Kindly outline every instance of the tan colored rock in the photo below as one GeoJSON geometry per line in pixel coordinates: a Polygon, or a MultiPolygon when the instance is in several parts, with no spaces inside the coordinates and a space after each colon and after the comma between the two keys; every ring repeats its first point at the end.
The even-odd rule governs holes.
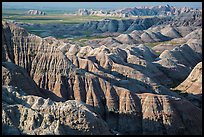
{"type": "Polygon", "coordinates": [[[201,62],[197,64],[187,78],[179,85],[174,89],[178,90],[189,93],[194,94],[202,94],[202,62],[201,62]]]}
{"type": "Polygon", "coordinates": [[[162,70],[173,82],[178,84],[178,83],[183,81],[188,75],[196,64],[200,62],[201,60],[200,56],[188,45],[187,44],[183,44],[182,46],[176,47],[172,50],[166,50],[160,54],[159,59],[158,61],[154,61],[160,66],[158,66],[160,70],[162,70]],[[188,57],[191,56],[190,58],[188,57]]]}
{"type": "Polygon", "coordinates": [[[133,44],[137,43],[130,35],[126,34],[122,34],[120,35],[116,38],[116,39],[121,42],[125,44],[133,44]]]}
{"type": "Polygon", "coordinates": [[[143,130],[143,134],[178,134],[199,134],[202,132],[201,127],[202,127],[201,123],[202,117],[199,115],[202,115],[201,111],[202,110],[196,107],[188,101],[183,99],[175,98],[170,96],[156,95],[145,93],[147,94],[140,94],[139,96],[141,100],[142,108],[143,119],[142,124],[143,130]]]}
{"type": "Polygon", "coordinates": [[[177,29],[171,26],[166,26],[165,28],[161,29],[161,32],[162,34],[171,38],[177,38],[181,37],[181,35],[177,29]]]}
{"type": "Polygon", "coordinates": [[[42,40],[40,37],[30,34],[25,30],[22,28],[18,27],[13,24],[5,23],[7,22],[2,22],[2,61],[11,61],[17,65],[18,65],[22,67],[27,70],[28,73],[30,73],[31,69],[32,62],[36,55],[38,51],[39,45],[41,45],[42,40]]]}
{"type": "Polygon", "coordinates": [[[178,45],[168,44],[161,44],[154,46],[152,49],[156,52],[161,53],[166,50],[173,50],[173,48],[174,48],[178,45]]]}
{"type": "Polygon", "coordinates": [[[26,71],[22,68],[16,65],[11,62],[2,62],[2,85],[8,86],[12,86],[17,87],[21,89],[27,91],[25,92],[31,95],[42,96],[44,96],[40,91],[37,85],[28,75],[26,71]]]}
{"type": "Polygon", "coordinates": [[[77,101],[71,100],[64,102],[60,102],[56,103],[49,99],[44,99],[40,97],[34,96],[30,96],[26,94],[22,91],[18,89],[11,87],[2,87],[3,92],[2,109],[3,113],[2,125],[3,135],[15,134],[16,135],[22,134],[31,135],[80,135],[84,134],[89,135],[95,135],[93,134],[100,135],[104,134],[106,135],[111,134],[107,125],[101,118],[100,116],[91,111],[91,109],[86,105],[77,101]]]}
{"type": "Polygon", "coordinates": [[[75,68],[68,58],[66,57],[58,46],[66,44],[61,41],[59,41],[52,37],[48,37],[43,39],[34,35],[27,33],[24,29],[17,27],[13,24],[9,24],[4,22],[2,22],[3,27],[2,34],[3,39],[2,44],[2,61],[11,61],[16,64],[26,69],[29,75],[36,83],[40,88],[49,90],[55,93],[59,97],[66,100],[72,96],[67,95],[67,88],[68,78],[74,71],[73,69],[75,68]]]}
{"type": "Polygon", "coordinates": [[[202,62],[201,62],[197,64],[186,79],[176,87],[171,90],[176,91],[179,93],[179,94],[183,96],[190,101],[195,105],[201,108],[202,108],[202,62]]]}
{"type": "MultiPolygon", "coordinates": [[[[181,74],[182,78],[186,77],[191,67],[201,60],[196,57],[198,53],[194,53],[193,49],[184,44],[181,48],[170,51],[166,51],[158,58],[149,48],[144,45],[139,45],[138,47],[132,46],[125,48],[101,46],[97,48],[92,48],[88,46],[82,48],[75,45],[70,45],[54,38],[48,37],[40,40],[39,45],[33,44],[36,54],[30,63],[31,67],[28,70],[22,63],[26,57],[21,59],[17,65],[24,67],[40,88],[46,93],[50,94],[47,89],[59,98],[65,100],[74,100],[82,101],[92,108],[93,111],[101,116],[107,123],[112,131],[124,134],[201,134],[202,125],[200,124],[202,111],[191,103],[183,99],[176,93],[171,91],[164,86],[172,83],[179,76],[180,72],[184,71],[186,72],[181,74]],[[167,117],[165,115],[169,109],[174,111],[170,113],[170,120],[160,120],[167,117]],[[196,111],[196,117],[200,121],[196,121],[189,111],[196,111]],[[184,108],[179,108],[173,105],[183,106],[178,104],[183,102],[184,108]],[[174,75],[172,68],[180,70],[174,75]],[[186,118],[190,119],[190,123],[186,123],[186,118]],[[186,59],[190,54],[193,59],[186,59]],[[195,124],[195,129],[191,127],[195,124]],[[179,103],[174,103],[178,100],[179,103]],[[174,122],[179,120],[179,123],[174,122]]],[[[3,42],[4,46],[2,47],[4,55],[2,57],[5,61],[10,59],[15,64],[14,58],[20,54],[13,54],[13,50],[7,51],[9,45],[8,42],[17,42],[12,40],[13,34],[17,39],[22,37],[20,29],[18,36],[13,33],[4,34],[4,36],[12,35],[7,42],[3,42]]],[[[62,134],[61,131],[65,132],[60,125],[57,119],[51,130],[54,134],[62,134]]],[[[34,109],[40,108],[43,99],[29,99],[29,101],[35,100],[34,109]]],[[[19,48],[10,46],[15,50],[19,48]]],[[[29,34],[24,37],[30,38],[29,34]]],[[[45,131],[47,135],[50,131],[45,131]]],[[[80,126],[77,122],[76,126],[80,126]]],[[[59,112],[57,110],[54,114],[59,112]]],[[[19,132],[17,129],[15,133],[19,132]]],[[[32,128],[31,123],[30,128],[32,128]]]]}

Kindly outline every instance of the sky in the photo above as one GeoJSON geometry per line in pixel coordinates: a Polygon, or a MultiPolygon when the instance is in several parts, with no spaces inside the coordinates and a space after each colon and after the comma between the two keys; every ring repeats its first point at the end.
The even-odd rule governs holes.
{"type": "Polygon", "coordinates": [[[194,8],[202,9],[202,2],[4,2],[2,3],[3,7],[3,8],[8,7],[31,9],[32,8],[38,9],[42,9],[46,8],[51,9],[55,8],[56,9],[61,9],[65,10],[70,8],[75,9],[83,8],[102,9],[117,9],[130,7],[145,6],[153,6],[164,5],[169,4],[170,6],[181,7],[185,7],[183,6],[194,8]]]}

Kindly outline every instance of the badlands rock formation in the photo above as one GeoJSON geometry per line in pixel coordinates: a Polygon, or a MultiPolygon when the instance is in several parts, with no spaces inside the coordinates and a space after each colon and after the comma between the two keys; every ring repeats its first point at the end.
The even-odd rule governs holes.
{"type": "MultiPolygon", "coordinates": [[[[164,25],[160,25],[154,26],[154,25],[150,27],[146,30],[138,30],[135,28],[132,29],[135,30],[131,32],[125,31],[125,34],[120,34],[119,36],[113,37],[110,38],[110,37],[102,39],[97,39],[89,40],[86,42],[85,43],[94,47],[98,47],[104,45],[110,47],[114,46],[118,46],[122,44],[131,44],[129,45],[136,44],[151,43],[160,42],[169,41],[170,45],[173,45],[169,48],[167,46],[167,49],[173,49],[175,46],[175,45],[180,46],[180,45],[186,43],[189,39],[189,42],[196,39],[199,41],[201,41],[202,37],[202,27],[194,25],[190,26],[184,26],[180,25],[180,26],[167,25],[163,24],[164,25]]],[[[196,43],[201,43],[199,42],[193,42],[196,43]]],[[[166,43],[162,43],[162,45],[164,44],[166,43]]],[[[164,48],[162,47],[158,46],[161,48],[164,48]]]]}
{"type": "Polygon", "coordinates": [[[159,44],[153,47],[152,50],[153,50],[158,53],[161,53],[166,50],[173,50],[176,46],[180,46],[178,44],[176,45],[170,44],[166,44],[160,43],[162,44],[159,44]]]}
{"type": "MultiPolygon", "coordinates": [[[[189,29],[188,34],[186,35],[184,34],[182,35],[186,37],[184,37],[172,39],[173,40],[166,42],[168,43],[162,43],[157,45],[152,48],[154,51],[162,53],[165,50],[172,50],[173,48],[181,46],[182,43],[186,43],[187,44],[201,57],[202,53],[202,28],[201,28],[194,30],[190,30],[193,28],[189,29]],[[189,32],[190,31],[192,32],[189,32]]],[[[187,33],[184,31],[180,31],[181,34],[183,32],[187,33]]]]}
{"type": "Polygon", "coordinates": [[[29,10],[27,13],[27,14],[32,15],[46,15],[46,13],[42,11],[36,10],[29,10]]]}
{"type": "Polygon", "coordinates": [[[106,19],[99,21],[88,21],[90,22],[80,24],[77,26],[76,27],[81,29],[84,30],[92,30],[94,32],[126,32],[130,32],[134,30],[142,30],[147,29],[158,22],[163,19],[161,19],[157,17],[153,17],[155,18],[141,18],[133,20],[133,19],[122,20],[106,19]]]}
{"type": "Polygon", "coordinates": [[[163,5],[155,6],[144,6],[131,8],[127,8],[116,10],[107,10],[109,11],[102,10],[84,9],[79,9],[77,12],[78,15],[85,15],[106,16],[112,16],[123,17],[140,16],[170,16],[177,15],[177,16],[184,13],[199,12],[201,11],[191,8],[185,7],[181,8],[177,8],[173,6],[171,6],[167,4],[168,5],[161,6],[163,5]]]}
{"type": "Polygon", "coordinates": [[[190,10],[183,10],[182,12],[178,12],[179,14],[175,16],[161,16],[163,17],[154,16],[146,18],[124,19],[123,18],[119,19],[106,19],[98,21],[91,21],[83,23],[78,24],[42,24],[16,23],[21,27],[29,27],[41,29],[45,31],[46,32],[41,33],[40,36],[45,37],[51,36],[58,37],[72,37],[70,38],[77,37],[86,36],[89,32],[93,36],[97,35],[98,36],[104,36],[108,32],[109,36],[113,34],[114,33],[119,33],[117,36],[121,33],[130,33],[133,31],[138,30],[142,30],[151,29],[151,27],[156,27],[155,30],[161,26],[165,26],[162,28],[166,28],[165,24],[166,25],[172,24],[171,25],[173,28],[168,27],[166,32],[164,29],[162,34],[157,34],[154,30],[154,35],[158,35],[160,40],[162,35],[166,34],[168,36],[175,38],[175,36],[179,37],[181,36],[183,37],[188,34],[188,32],[195,30],[195,28],[191,29],[193,27],[202,27],[202,11],[198,10],[192,10],[188,9],[190,10]],[[178,28],[174,28],[175,27],[179,27],[178,28]]]}
{"type": "Polygon", "coordinates": [[[59,102],[57,103],[49,99],[45,99],[41,97],[34,96],[28,95],[23,91],[21,89],[15,88],[11,86],[3,86],[2,89],[2,134],[5,135],[74,135],[72,134],[79,135],[87,134],[96,135],[106,135],[111,134],[109,130],[108,125],[102,120],[100,116],[91,111],[88,106],[83,103],[77,101],[71,100],[64,102],[59,102]]]}
{"type": "Polygon", "coordinates": [[[9,86],[13,86],[18,87],[26,92],[31,95],[43,96],[39,89],[37,85],[29,76],[25,70],[21,67],[12,63],[13,62],[2,62],[2,85],[9,86]]]}
{"type": "Polygon", "coordinates": [[[190,72],[195,65],[200,61],[201,61],[201,57],[196,54],[194,50],[186,44],[184,44],[179,47],[175,47],[174,49],[169,51],[167,50],[166,50],[160,54],[162,55],[159,56],[160,60],[156,61],[156,62],[162,66],[161,69],[162,71],[166,71],[165,72],[168,76],[170,78],[174,81],[176,82],[177,81],[178,83],[184,80],[190,72]],[[191,56],[191,58],[188,57],[191,56]],[[169,69],[166,69],[167,68],[169,69]]]}
{"type": "Polygon", "coordinates": [[[202,62],[201,62],[197,64],[186,79],[180,84],[175,88],[173,89],[176,90],[181,91],[181,93],[187,93],[187,94],[186,98],[193,102],[195,104],[200,107],[202,107],[202,62]]]}
{"type": "MultiPolygon", "coordinates": [[[[58,88],[63,87],[62,89],[64,88],[60,83],[61,78],[63,78],[63,75],[71,75],[69,71],[75,67],[71,64],[71,63],[66,57],[58,48],[59,43],[57,41],[53,43],[53,38],[50,38],[42,39],[39,37],[29,34],[24,30],[23,31],[19,28],[17,28],[13,25],[7,26],[9,24],[5,24],[5,28],[3,31],[2,36],[4,40],[2,42],[2,60],[5,61],[11,61],[17,65],[18,65],[26,69],[29,75],[32,79],[36,80],[36,82],[40,88],[51,90],[55,92],[55,89],[58,90],[58,88]],[[49,77],[49,85],[47,81],[49,77]]],[[[67,99],[68,96],[64,95],[67,99]]]]}
{"type": "Polygon", "coordinates": [[[110,132],[114,134],[202,134],[202,110],[191,103],[182,96],[169,90],[170,87],[179,81],[183,81],[189,74],[195,65],[202,61],[202,48],[197,40],[193,41],[189,41],[189,44],[184,44],[169,51],[164,51],[159,57],[149,48],[143,44],[137,45],[122,45],[115,47],[110,47],[102,46],[95,48],[88,46],[82,47],[50,37],[43,38],[27,33],[24,29],[17,27],[13,24],[2,22],[2,63],[4,71],[2,71],[2,78],[3,92],[5,101],[2,102],[3,116],[2,122],[5,129],[4,135],[10,133],[19,134],[109,134],[110,132]],[[39,89],[33,91],[29,88],[22,86],[15,80],[16,76],[21,78],[34,79],[30,83],[34,88],[36,83],[39,89]],[[31,96],[30,93],[39,92],[46,96],[44,97],[31,96]],[[7,113],[13,111],[15,115],[15,120],[7,113]],[[6,85],[17,87],[18,90],[11,89],[6,85]],[[76,102],[79,101],[83,102],[87,105],[84,105],[76,102]],[[70,112],[73,110],[77,111],[70,113],[66,113],[63,111],[70,112]],[[29,114],[37,116],[30,118],[29,114]],[[13,101],[15,105],[10,105],[13,101]],[[46,119],[51,117],[51,121],[46,119]],[[50,128],[45,125],[50,124],[50,128]],[[14,66],[12,69],[9,64],[14,66]],[[27,110],[28,115],[24,114],[27,110]],[[52,97],[54,93],[56,98],[52,97]],[[77,100],[75,101],[66,101],[68,100],[77,100]],[[46,115],[52,115],[48,118],[46,115]],[[25,127],[27,121],[28,126],[25,127]],[[25,92],[29,94],[22,93],[20,92],[25,92]],[[43,110],[44,106],[47,109],[43,110]],[[13,97],[8,98],[9,95],[13,97]]]}
{"type": "Polygon", "coordinates": [[[180,90],[188,93],[197,94],[202,94],[202,62],[201,62],[197,64],[192,71],[185,81],[180,84],[180,85],[175,88],[178,90],[180,90]]]}

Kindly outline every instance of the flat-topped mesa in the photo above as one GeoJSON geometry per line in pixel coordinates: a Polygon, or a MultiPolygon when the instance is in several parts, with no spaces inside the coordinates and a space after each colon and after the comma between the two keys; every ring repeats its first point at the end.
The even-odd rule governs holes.
{"type": "Polygon", "coordinates": [[[29,10],[27,13],[27,14],[32,15],[46,15],[46,13],[42,11],[36,10],[29,10]]]}
{"type": "Polygon", "coordinates": [[[110,11],[100,10],[86,9],[80,9],[75,13],[78,15],[85,16],[89,15],[87,16],[91,15],[96,16],[112,16],[123,17],[127,17],[127,15],[126,14],[118,13],[114,13],[110,11]]]}

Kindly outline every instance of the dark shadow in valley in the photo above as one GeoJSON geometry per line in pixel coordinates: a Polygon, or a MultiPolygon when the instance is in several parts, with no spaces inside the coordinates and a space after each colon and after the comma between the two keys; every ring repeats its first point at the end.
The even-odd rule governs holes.
{"type": "MultiPolygon", "coordinates": [[[[136,105],[135,111],[133,111],[129,113],[126,109],[127,108],[122,108],[125,110],[119,110],[121,111],[125,111],[125,113],[116,111],[113,111],[106,109],[106,113],[105,119],[102,115],[102,117],[107,124],[108,124],[110,132],[114,134],[115,135],[185,135],[198,134],[198,135],[202,133],[200,129],[198,129],[198,131],[194,132],[193,130],[189,130],[189,127],[186,127],[185,124],[187,122],[177,124],[176,120],[170,124],[165,124],[163,119],[165,118],[166,119],[167,118],[162,115],[155,115],[156,120],[144,118],[142,110],[142,106],[140,98],[136,95],[131,94],[136,105]]],[[[99,113],[95,111],[94,107],[90,105],[87,105],[89,109],[96,113],[100,116],[100,114],[99,113]]],[[[162,113],[163,109],[158,109],[159,112],[162,113]]],[[[154,113],[150,111],[152,110],[146,110],[151,112],[149,113],[154,113]]],[[[148,117],[147,115],[144,117],[148,117]]],[[[120,102],[119,99],[118,102],[120,102]]],[[[126,104],[123,105],[126,106],[126,104]]],[[[122,107],[121,105],[120,108],[122,107]]]]}
{"type": "Polygon", "coordinates": [[[61,102],[67,101],[63,98],[59,97],[51,91],[47,89],[40,88],[40,92],[46,97],[43,98],[49,98],[53,100],[54,101],[59,102],[63,101],[61,102]]]}
{"type": "Polygon", "coordinates": [[[172,92],[175,92],[185,99],[186,99],[196,106],[202,109],[202,94],[195,94],[179,91],[181,90],[172,90],[172,92]]]}

